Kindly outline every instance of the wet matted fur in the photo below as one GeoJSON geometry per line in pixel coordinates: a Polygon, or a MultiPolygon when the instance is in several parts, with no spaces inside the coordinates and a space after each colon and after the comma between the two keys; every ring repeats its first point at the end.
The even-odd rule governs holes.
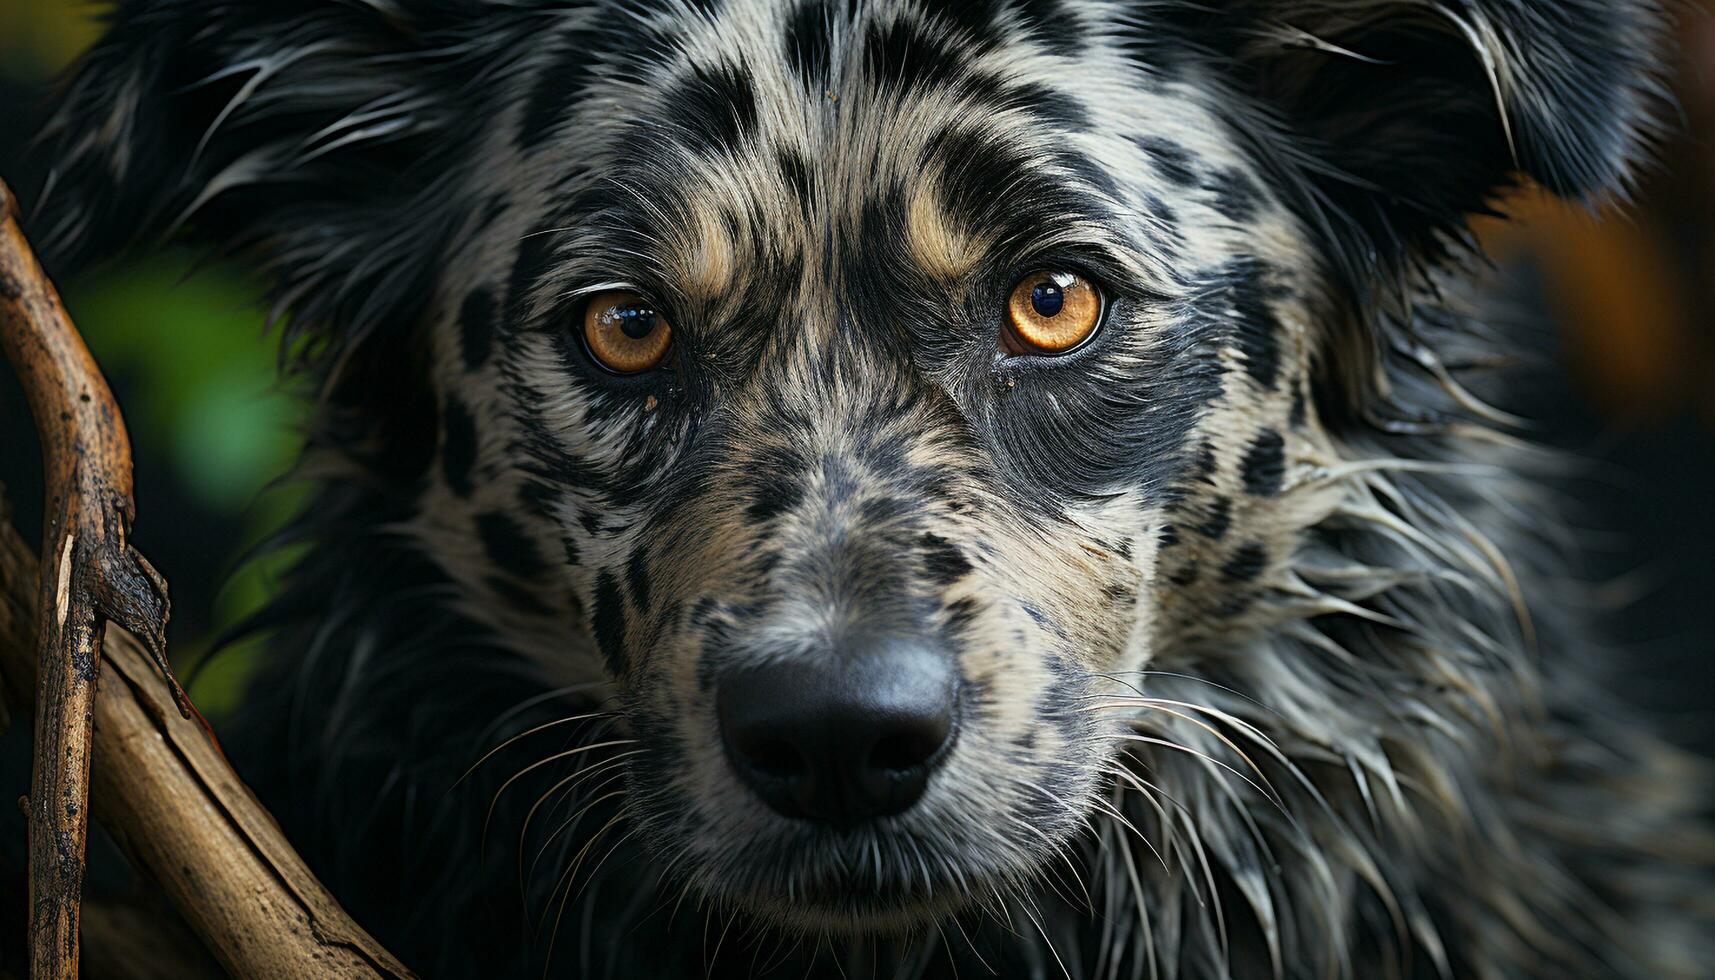
{"type": "Polygon", "coordinates": [[[1547,508],[1525,470],[1536,458],[1469,389],[1503,343],[1481,318],[1464,219],[1522,176],[1576,200],[1622,195],[1657,115],[1657,10],[1641,0],[616,0],[129,0],[67,82],[44,143],[56,166],[33,225],[59,271],[171,234],[249,258],[273,290],[292,368],[313,385],[319,412],[302,473],[320,488],[289,534],[309,549],[265,621],[276,651],[233,739],[236,754],[290,834],[361,921],[428,976],[618,976],[1521,977],[1698,975],[1712,960],[1705,773],[1631,722],[1594,681],[1601,663],[1547,508]],[[920,804],[846,831],[779,817],[740,786],[717,747],[711,690],[723,669],[814,654],[826,617],[850,609],[941,641],[958,664],[961,733],[920,804]],[[1061,358],[1010,353],[996,343],[1010,284],[1036,267],[1077,268],[1107,293],[1106,320],[1092,342],[1061,358]],[[676,326],[669,368],[621,378],[599,370],[577,337],[581,300],[619,286],[648,293],[676,326]]]}

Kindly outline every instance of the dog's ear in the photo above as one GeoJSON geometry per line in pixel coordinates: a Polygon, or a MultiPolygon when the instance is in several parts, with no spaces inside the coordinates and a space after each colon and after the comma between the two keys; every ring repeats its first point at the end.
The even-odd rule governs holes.
{"type": "Polygon", "coordinates": [[[1259,151],[1288,170],[1322,217],[1351,224],[1361,240],[1353,247],[1384,261],[1437,248],[1439,235],[1456,229],[1519,173],[1566,197],[1591,201],[1625,191],[1662,97],[1654,72],[1661,18],[1648,0],[1189,0],[1146,3],[1149,20],[1172,21],[1175,35],[1187,39],[1203,67],[1237,90],[1241,104],[1262,109],[1254,119],[1234,122],[1271,143],[1259,151]]]}
{"type": "Polygon", "coordinates": [[[1233,132],[1253,142],[1252,157],[1302,219],[1334,287],[1316,354],[1319,398],[1327,416],[1377,410],[1373,397],[1402,389],[1398,379],[1424,369],[1440,341],[1426,337],[1409,300],[1422,274],[1468,248],[1468,216],[1491,209],[1495,198],[1523,176],[1566,198],[1594,203],[1626,194],[1667,99],[1657,74],[1663,17],[1654,0],[1142,0],[1133,37],[1145,62],[1182,66],[1214,86],[1233,132]]]}
{"type": "Polygon", "coordinates": [[[32,209],[31,226],[50,270],[60,275],[125,247],[178,234],[210,249],[247,252],[265,271],[275,305],[309,346],[330,353],[384,321],[408,319],[425,296],[442,247],[476,204],[461,198],[460,182],[484,112],[478,79],[504,41],[508,6],[471,0],[296,0],[123,0],[114,10],[104,36],[65,79],[38,147],[50,176],[32,209]]]}

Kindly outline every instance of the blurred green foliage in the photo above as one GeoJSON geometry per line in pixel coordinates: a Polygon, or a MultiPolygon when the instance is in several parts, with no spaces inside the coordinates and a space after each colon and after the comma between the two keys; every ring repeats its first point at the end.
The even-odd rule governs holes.
{"type": "MultiPolygon", "coordinates": [[[[262,492],[291,466],[301,445],[302,404],[277,381],[275,339],[267,336],[255,289],[234,269],[217,265],[193,269],[191,256],[169,251],[141,256],[60,285],[69,310],[102,368],[121,390],[122,405],[140,472],[145,465],[171,473],[166,489],[179,500],[139,499],[140,534],[179,535],[188,529],[161,527],[162,522],[198,520],[213,526],[242,529],[230,540],[178,556],[172,568],[157,558],[174,585],[175,611],[184,611],[172,633],[173,656],[182,673],[207,658],[216,635],[261,606],[290,553],[271,554],[240,565],[239,559],[281,523],[302,495],[291,487],[262,492]],[[224,582],[216,593],[199,596],[195,583],[224,582]]],[[[0,99],[45,92],[48,84],[99,34],[102,5],[84,0],[0,0],[0,99]]],[[[215,717],[234,708],[254,658],[241,642],[197,670],[191,692],[204,712],[215,717]]],[[[0,162],[17,159],[29,134],[0,132],[0,162]]]]}
{"type": "Polygon", "coordinates": [[[0,73],[15,81],[34,83],[50,77],[65,66],[99,34],[102,5],[84,0],[0,0],[0,73]]]}
{"type": "Polygon", "coordinates": [[[68,285],[70,311],[106,370],[124,374],[143,393],[124,409],[131,428],[151,436],[153,453],[170,452],[186,486],[209,508],[227,512],[245,507],[263,483],[280,472],[299,442],[289,429],[296,417],[289,398],[276,384],[272,343],[265,340],[253,297],[233,277],[206,271],[186,279],[187,270],[166,258],[148,257],[68,285]]]}

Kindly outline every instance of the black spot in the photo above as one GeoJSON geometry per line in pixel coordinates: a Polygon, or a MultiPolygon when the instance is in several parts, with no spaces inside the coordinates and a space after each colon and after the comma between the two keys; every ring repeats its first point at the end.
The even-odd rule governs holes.
{"type": "Polygon", "coordinates": [[[830,61],[832,19],[833,12],[826,0],[808,0],[797,7],[787,18],[784,46],[787,63],[791,65],[808,90],[816,93],[827,84],[830,61]]]}
{"type": "Polygon", "coordinates": [[[707,153],[737,150],[747,138],[756,131],[758,118],[755,93],[749,75],[735,66],[725,63],[718,65],[696,65],[688,77],[673,87],[662,99],[664,119],[685,135],[688,148],[707,153]]]}
{"type": "Polygon", "coordinates": [[[872,27],[865,44],[865,61],[869,76],[877,85],[886,86],[901,98],[943,84],[952,78],[964,60],[914,23],[903,19],[872,27]]]}
{"type": "Polygon", "coordinates": [[[604,570],[598,575],[595,587],[592,632],[611,674],[616,677],[624,676],[626,662],[625,647],[625,614],[619,587],[610,571],[604,570]]]}
{"type": "Polygon", "coordinates": [[[1220,571],[1222,580],[1231,583],[1247,583],[1256,580],[1267,566],[1268,554],[1264,544],[1252,542],[1239,547],[1220,571]]]}
{"type": "Polygon", "coordinates": [[[980,609],[976,600],[968,596],[948,604],[946,608],[946,617],[945,633],[953,642],[953,646],[958,646],[965,633],[977,619],[980,609]]]}
{"type": "Polygon", "coordinates": [[[576,539],[568,535],[562,535],[561,540],[566,566],[578,566],[581,562],[581,549],[576,539]]]}
{"type": "Polygon", "coordinates": [[[782,147],[777,152],[777,162],[783,178],[792,191],[802,214],[808,220],[813,210],[813,201],[810,174],[810,165],[801,153],[795,149],[782,147]]]}
{"type": "Polygon", "coordinates": [[[1248,8],[1217,8],[1201,3],[1149,4],[1147,16],[1114,18],[1113,41],[1125,57],[1143,71],[1145,84],[1152,90],[1180,75],[1184,69],[1194,65],[1200,75],[1205,64],[1203,50],[1238,50],[1247,39],[1244,31],[1258,31],[1261,13],[1251,13],[1248,8]],[[1216,43],[1232,46],[1216,48],[1216,43]]]}
{"type": "Polygon", "coordinates": [[[994,134],[984,129],[968,127],[948,127],[929,142],[923,165],[940,172],[943,204],[950,212],[969,214],[976,211],[982,201],[993,196],[994,181],[1005,182],[1028,167],[1028,160],[994,134]]]}
{"type": "Polygon", "coordinates": [[[721,611],[721,602],[712,596],[704,596],[696,601],[692,607],[689,616],[689,620],[692,626],[701,629],[709,628],[718,621],[718,617],[721,611]]]}
{"type": "Polygon", "coordinates": [[[580,511],[578,518],[580,524],[589,535],[594,536],[601,534],[603,528],[603,522],[600,514],[591,510],[580,511]]]}
{"type": "Polygon", "coordinates": [[[805,492],[803,481],[799,476],[788,472],[773,471],[754,474],[748,481],[749,501],[745,512],[752,522],[765,523],[793,510],[802,502],[805,492]]]}
{"type": "Polygon", "coordinates": [[[1232,221],[1239,223],[1250,222],[1257,217],[1263,198],[1262,188],[1246,173],[1239,168],[1227,168],[1216,172],[1203,184],[1212,194],[1211,202],[1216,211],[1232,221]]]}
{"type": "Polygon", "coordinates": [[[580,32],[565,37],[553,58],[537,72],[526,99],[514,143],[521,150],[527,152],[534,150],[562,123],[565,115],[589,80],[596,60],[592,55],[593,38],[580,32]]]}
{"type": "Polygon", "coordinates": [[[1241,472],[1245,487],[1250,494],[1258,496],[1272,496],[1280,492],[1284,477],[1284,441],[1281,435],[1273,429],[1265,429],[1252,444],[1243,461],[1241,472]]]}
{"type": "Polygon", "coordinates": [[[1184,566],[1169,575],[1168,580],[1171,584],[1183,588],[1194,584],[1200,576],[1200,565],[1196,560],[1186,562],[1184,566]]]}
{"type": "Polygon", "coordinates": [[[944,538],[932,533],[924,533],[919,540],[925,553],[923,559],[925,570],[931,582],[943,588],[966,576],[972,569],[972,564],[960,549],[944,538]]]}
{"type": "Polygon", "coordinates": [[[1200,534],[1213,540],[1218,540],[1225,536],[1231,525],[1232,501],[1225,497],[1218,497],[1211,502],[1206,520],[1193,528],[1200,534]]]}
{"type": "Polygon", "coordinates": [[[499,512],[488,512],[476,516],[477,530],[489,560],[499,568],[519,577],[537,576],[546,570],[547,564],[521,525],[510,515],[499,512]]]}
{"type": "Polygon", "coordinates": [[[553,610],[536,595],[527,589],[501,576],[491,575],[484,579],[485,585],[509,604],[518,609],[529,614],[546,616],[552,614],[553,610]]]}
{"type": "Polygon", "coordinates": [[[918,509],[918,505],[913,501],[892,497],[870,497],[861,501],[857,506],[856,518],[859,526],[883,526],[908,520],[918,509]]]}
{"type": "Polygon", "coordinates": [[[1289,424],[1294,428],[1300,428],[1305,425],[1307,414],[1307,400],[1304,386],[1296,383],[1293,388],[1289,414],[1289,424]]]}
{"type": "Polygon", "coordinates": [[[459,316],[459,327],[463,360],[467,370],[473,370],[482,366],[490,356],[495,309],[495,302],[491,289],[479,288],[469,294],[462,305],[459,316]]]}
{"type": "MultiPolygon", "coordinates": [[[[1172,547],[1179,543],[1180,537],[1177,525],[1167,524],[1160,529],[1159,536],[1160,547],[1164,549],[1172,547]]],[[[1123,557],[1129,558],[1129,554],[1123,557]]]]}
{"type": "Polygon", "coordinates": [[[776,572],[782,563],[784,556],[779,550],[759,551],[753,555],[750,564],[757,578],[767,580],[776,572]]]}
{"type": "MultiPolygon", "coordinates": [[[[1077,676],[1078,670],[1068,659],[1056,653],[1047,653],[1043,659],[1043,664],[1054,677],[1048,693],[1053,694],[1055,685],[1063,684],[1071,681],[1077,676]]],[[[1053,705],[1050,711],[1065,707],[1064,703],[1056,700],[1051,700],[1044,702],[1053,705]]]]}
{"type": "MultiPolygon", "coordinates": [[[[1099,165],[1091,158],[1083,153],[1071,151],[1062,151],[1054,154],[1054,161],[1079,178],[1088,186],[1104,193],[1111,199],[1121,199],[1122,193],[1117,183],[1107,169],[1099,165]]],[[[1085,204],[1086,214],[1099,220],[1107,219],[1110,213],[1104,203],[1090,201],[1085,204]]]]}
{"type": "Polygon", "coordinates": [[[609,493],[612,489],[612,482],[603,469],[581,454],[566,451],[560,444],[544,433],[538,432],[534,437],[537,444],[530,447],[541,489],[534,492],[543,515],[554,516],[565,487],[575,487],[597,493],[609,493]]]}
{"type": "Polygon", "coordinates": [[[1162,198],[1152,193],[1145,195],[1144,202],[1149,213],[1157,219],[1152,223],[1158,227],[1150,229],[1158,234],[1158,244],[1169,251],[1177,249],[1178,223],[1179,219],[1177,211],[1162,198]]]}
{"type": "Polygon", "coordinates": [[[546,273],[553,251],[554,236],[552,232],[560,225],[551,224],[534,230],[520,242],[518,254],[509,277],[505,316],[507,329],[517,329],[523,325],[525,312],[529,307],[530,294],[537,281],[546,273]]]}
{"type": "Polygon", "coordinates": [[[997,112],[1008,110],[1021,111],[1063,130],[1074,131],[1089,129],[1088,111],[1076,97],[1038,82],[1014,82],[997,72],[980,72],[968,76],[963,82],[962,87],[997,112]]]}
{"type": "Polygon", "coordinates": [[[627,582],[632,594],[633,604],[641,611],[647,611],[650,601],[650,581],[644,549],[639,547],[629,555],[626,567],[627,582]]]}
{"type": "Polygon", "coordinates": [[[966,42],[979,52],[993,48],[1004,40],[1002,26],[999,21],[1003,5],[1002,0],[931,0],[922,4],[922,9],[941,25],[955,34],[959,40],[966,42]]]}
{"type": "Polygon", "coordinates": [[[1198,449],[1193,460],[1188,476],[1192,481],[1209,481],[1214,474],[1217,467],[1217,458],[1211,441],[1205,441],[1198,449]]]}
{"type": "Polygon", "coordinates": [[[477,451],[477,436],[473,419],[460,400],[450,394],[445,400],[442,412],[442,436],[441,459],[443,477],[450,489],[460,497],[468,497],[473,490],[472,473],[477,451]]]}
{"type": "Polygon", "coordinates": [[[561,497],[561,486],[536,479],[528,479],[518,487],[518,498],[524,512],[546,520],[552,521],[556,506],[561,497]]]}
{"type": "Polygon", "coordinates": [[[1135,143],[1150,156],[1156,170],[1166,179],[1179,187],[1188,187],[1195,183],[1197,176],[1194,164],[1197,158],[1193,153],[1179,143],[1160,137],[1140,137],[1135,143]]]}
{"type": "Polygon", "coordinates": [[[1268,301],[1272,294],[1262,280],[1262,271],[1254,263],[1241,263],[1230,283],[1230,295],[1234,317],[1235,340],[1245,357],[1245,368],[1252,379],[1265,388],[1272,387],[1279,373],[1282,326],[1268,301]]]}

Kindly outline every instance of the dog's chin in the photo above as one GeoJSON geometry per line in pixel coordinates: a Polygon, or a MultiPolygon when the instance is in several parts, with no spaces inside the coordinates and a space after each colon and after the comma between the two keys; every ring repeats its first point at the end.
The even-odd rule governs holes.
{"type": "Polygon", "coordinates": [[[727,893],[722,900],[783,931],[813,936],[852,939],[912,935],[935,925],[972,904],[975,898],[950,882],[925,894],[893,895],[870,893],[828,882],[820,886],[809,885],[796,889],[794,896],[775,891],[763,892],[727,893]]]}
{"type": "Polygon", "coordinates": [[[712,904],[782,932],[860,939],[919,934],[974,906],[985,908],[1033,886],[1048,865],[1085,826],[1085,808],[1073,809],[1087,795],[1083,786],[1075,786],[1047,813],[1013,808],[1012,801],[947,784],[907,812],[845,827],[783,817],[765,809],[738,786],[724,779],[706,782],[702,792],[666,791],[641,783],[642,841],[666,865],[661,869],[712,904]]]}
{"type": "Polygon", "coordinates": [[[696,875],[699,890],[722,906],[736,910],[783,931],[825,937],[858,939],[916,934],[1002,890],[1002,882],[1029,878],[1030,869],[993,867],[983,860],[954,862],[950,855],[918,861],[913,850],[880,834],[871,839],[841,841],[846,847],[807,846],[775,849],[766,857],[723,861],[719,872],[696,875]]]}

